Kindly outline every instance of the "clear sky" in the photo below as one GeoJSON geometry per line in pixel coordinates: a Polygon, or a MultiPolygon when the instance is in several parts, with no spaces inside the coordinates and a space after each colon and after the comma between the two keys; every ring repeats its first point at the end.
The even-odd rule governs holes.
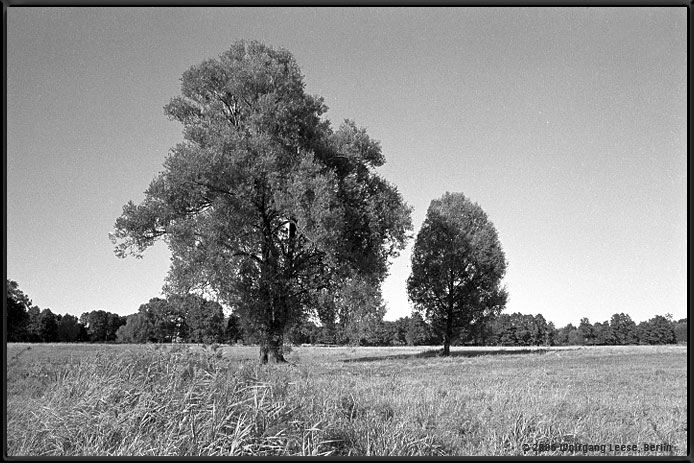
{"type": "MultiPolygon", "coordinates": [[[[350,117],[381,143],[387,162],[379,172],[396,185],[413,209],[414,232],[418,232],[430,202],[447,191],[464,193],[483,208],[497,228],[509,265],[505,280],[510,296],[506,312],[540,313],[559,327],[587,316],[591,322],[608,320],[613,313],[626,312],[637,322],[670,312],[677,319],[687,316],[687,8],[655,8],[27,8],[7,8],[7,274],[39,307],[76,315],[99,308],[124,315],[136,312],[140,304],[160,295],[170,256],[163,242],[148,251],[142,259],[116,259],[108,235],[127,200],[142,201],[145,188],[160,170],[169,148],[182,139],[180,125],[165,118],[162,107],[180,92],[180,77],[188,67],[218,56],[237,38],[257,39],[292,52],[305,76],[306,92],[324,96],[333,126],[350,117]]],[[[405,288],[410,269],[411,243],[392,265],[383,289],[390,320],[411,314],[405,288]]]]}

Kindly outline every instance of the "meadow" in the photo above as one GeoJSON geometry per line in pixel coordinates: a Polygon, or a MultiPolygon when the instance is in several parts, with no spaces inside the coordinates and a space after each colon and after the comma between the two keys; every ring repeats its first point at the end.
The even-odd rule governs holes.
{"type": "Polygon", "coordinates": [[[286,365],[257,365],[257,347],[160,345],[7,344],[7,456],[65,456],[70,455],[131,456],[323,455],[342,456],[611,455],[687,455],[687,346],[650,346],[539,348],[453,347],[450,358],[436,356],[436,347],[293,347],[286,365]]]}

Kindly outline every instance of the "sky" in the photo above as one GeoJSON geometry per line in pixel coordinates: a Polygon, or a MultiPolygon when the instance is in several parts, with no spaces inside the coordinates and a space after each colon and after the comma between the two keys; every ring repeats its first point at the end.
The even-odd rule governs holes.
{"type": "MultiPolygon", "coordinates": [[[[41,308],[75,315],[101,309],[127,316],[152,297],[160,297],[171,256],[164,242],[154,246],[140,259],[115,257],[108,235],[127,201],[140,202],[151,180],[160,172],[169,149],[182,140],[181,125],[166,118],[162,107],[180,93],[180,77],[187,68],[219,55],[238,39],[254,39],[291,51],[302,71],[307,93],[323,96],[329,109],[325,116],[336,126],[350,118],[380,142],[386,162],[377,172],[396,186],[413,210],[414,235],[419,231],[430,202],[448,192],[461,192],[484,209],[496,228],[509,265],[504,281],[510,296],[504,313],[541,314],[558,327],[587,318],[592,322],[608,320],[614,313],[628,313],[636,323],[669,312],[676,320],[687,316],[687,17],[686,7],[590,8],[288,8],[266,7],[230,8],[67,8],[7,7],[6,275],[41,308]]],[[[410,272],[413,239],[392,265],[382,288],[389,321],[411,314],[405,284],[410,272]]]]}

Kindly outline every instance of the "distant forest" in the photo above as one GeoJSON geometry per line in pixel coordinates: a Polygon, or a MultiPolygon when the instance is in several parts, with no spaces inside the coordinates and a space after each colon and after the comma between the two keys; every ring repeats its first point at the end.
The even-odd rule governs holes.
{"type": "MultiPolygon", "coordinates": [[[[6,332],[8,342],[81,342],[152,343],[175,342],[200,343],[257,344],[257,331],[233,312],[226,316],[221,305],[198,296],[173,296],[166,299],[154,298],[140,306],[137,313],[124,316],[102,310],[87,311],[80,316],[54,314],[49,308],[42,309],[32,304],[30,298],[19,289],[17,282],[7,279],[6,332]]],[[[583,317],[577,327],[571,324],[557,328],[540,314],[534,316],[517,313],[507,314],[503,313],[458,333],[452,345],[503,346],[627,345],[645,345],[687,343],[687,319],[673,320],[671,314],[659,315],[637,324],[626,313],[616,313],[606,321],[593,323],[583,317]]],[[[303,320],[291,326],[285,336],[285,343],[292,344],[375,346],[437,345],[442,343],[430,325],[417,312],[392,322],[369,316],[361,320],[337,321],[330,325],[303,320]]]]}

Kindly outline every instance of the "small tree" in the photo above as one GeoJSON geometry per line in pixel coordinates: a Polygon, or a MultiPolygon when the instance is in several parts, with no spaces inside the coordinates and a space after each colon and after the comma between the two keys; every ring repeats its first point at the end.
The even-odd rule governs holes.
{"type": "Polygon", "coordinates": [[[424,312],[432,327],[443,336],[443,355],[449,355],[454,335],[481,319],[500,312],[507,302],[507,291],[500,286],[507,264],[496,230],[480,206],[472,202],[461,193],[446,193],[442,198],[431,202],[423,225],[416,238],[412,258],[412,272],[408,280],[408,294],[416,309],[424,312]]]}

